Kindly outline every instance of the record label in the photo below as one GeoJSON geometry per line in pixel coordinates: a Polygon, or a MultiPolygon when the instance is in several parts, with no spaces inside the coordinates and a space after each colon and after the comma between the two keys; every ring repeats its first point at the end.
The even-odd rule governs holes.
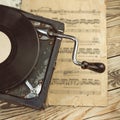
{"type": "Polygon", "coordinates": [[[8,57],[10,55],[11,49],[11,43],[7,35],[4,33],[0,31],[0,63],[4,62],[8,57]]]}

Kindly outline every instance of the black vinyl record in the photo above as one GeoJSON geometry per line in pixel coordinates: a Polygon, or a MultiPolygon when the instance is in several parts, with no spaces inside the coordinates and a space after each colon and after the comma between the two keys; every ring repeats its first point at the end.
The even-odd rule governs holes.
{"type": "Polygon", "coordinates": [[[9,38],[12,46],[11,52],[7,59],[2,63],[0,63],[0,91],[2,91],[2,92],[16,86],[17,85],[24,81],[26,77],[30,74],[36,63],[38,58],[39,48],[39,40],[38,40],[36,32],[33,26],[29,20],[22,14],[18,11],[8,8],[10,7],[0,6],[0,31],[4,32],[9,38]]]}

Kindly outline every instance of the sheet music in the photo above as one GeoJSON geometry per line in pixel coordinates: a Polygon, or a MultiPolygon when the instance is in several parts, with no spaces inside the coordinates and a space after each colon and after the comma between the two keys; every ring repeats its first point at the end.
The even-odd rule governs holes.
{"type": "Polygon", "coordinates": [[[106,71],[103,73],[97,73],[87,70],[83,70],[78,66],[74,65],[72,62],[72,57],[73,45],[72,41],[71,41],[64,39],[63,38],[61,46],[60,48],[56,66],[51,82],[49,90],[48,97],[47,101],[49,105],[62,105],[85,106],[103,106],[107,104],[107,60],[106,37],[106,16],[105,12],[106,10],[104,0],[49,0],[23,0],[22,3],[22,9],[32,13],[36,15],[38,15],[60,21],[64,23],[65,23],[65,33],[68,34],[75,36],[79,39],[79,47],[77,55],[77,57],[79,61],[83,61],[85,60],[91,62],[103,62],[106,66],[106,71]]]}

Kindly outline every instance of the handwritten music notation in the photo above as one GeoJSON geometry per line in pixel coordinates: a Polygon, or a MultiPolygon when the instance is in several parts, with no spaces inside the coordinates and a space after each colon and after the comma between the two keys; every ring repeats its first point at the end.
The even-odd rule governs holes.
{"type": "Polygon", "coordinates": [[[93,95],[100,95],[101,93],[102,92],[97,90],[97,91],[92,90],[86,91],[80,90],[82,91],[78,90],[57,90],[55,91],[51,89],[50,92],[53,94],[65,94],[63,95],[68,94],[75,94],[88,95],[86,96],[93,95]]]}
{"type": "MultiPolygon", "coordinates": [[[[68,86],[69,87],[70,86],[81,87],[81,85],[98,85],[98,87],[101,83],[100,80],[94,79],[89,79],[83,78],[82,80],[76,79],[65,79],[55,78],[51,81],[51,85],[55,85],[55,84],[59,85],[63,85],[64,87],[68,86]]],[[[68,70],[68,72],[69,72],[69,71],[68,70]]]]}
{"type": "Polygon", "coordinates": [[[71,25],[76,24],[100,24],[100,19],[75,19],[71,20],[73,19],[60,18],[59,19],[57,18],[52,18],[55,20],[60,21],[67,24],[73,24],[71,25]]]}
{"type": "Polygon", "coordinates": [[[30,12],[33,13],[37,14],[42,12],[50,14],[52,13],[53,14],[58,14],[62,15],[67,14],[88,14],[99,15],[100,13],[100,11],[95,9],[89,10],[84,10],[80,9],[76,10],[70,10],[60,9],[56,9],[56,10],[52,8],[48,7],[41,7],[38,9],[31,9],[30,12]]]}
{"type": "MultiPolygon", "coordinates": [[[[90,54],[96,54],[96,55],[100,54],[100,49],[98,48],[79,48],[77,54],[87,54],[85,55],[90,54]]],[[[65,54],[68,53],[66,54],[71,54],[73,50],[73,46],[72,48],[64,47],[62,48],[60,48],[59,53],[65,54]]]]}

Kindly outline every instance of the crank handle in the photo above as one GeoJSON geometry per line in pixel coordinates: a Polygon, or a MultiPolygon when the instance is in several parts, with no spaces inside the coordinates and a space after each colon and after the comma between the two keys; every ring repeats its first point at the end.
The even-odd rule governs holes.
{"type": "Polygon", "coordinates": [[[105,65],[102,63],[96,63],[83,61],[81,64],[81,68],[84,69],[88,69],[99,73],[103,73],[105,70],[105,65]]]}
{"type": "Polygon", "coordinates": [[[102,63],[87,62],[86,61],[80,62],[77,60],[77,56],[78,44],[78,40],[73,36],[68,35],[59,33],[56,33],[51,30],[47,29],[47,30],[38,29],[38,33],[39,31],[40,33],[46,35],[44,36],[52,37],[56,37],[69,39],[73,41],[74,43],[74,47],[73,51],[72,58],[73,63],[79,66],[81,66],[82,69],[87,69],[91,70],[95,72],[102,73],[105,71],[105,65],[102,63]]]}

